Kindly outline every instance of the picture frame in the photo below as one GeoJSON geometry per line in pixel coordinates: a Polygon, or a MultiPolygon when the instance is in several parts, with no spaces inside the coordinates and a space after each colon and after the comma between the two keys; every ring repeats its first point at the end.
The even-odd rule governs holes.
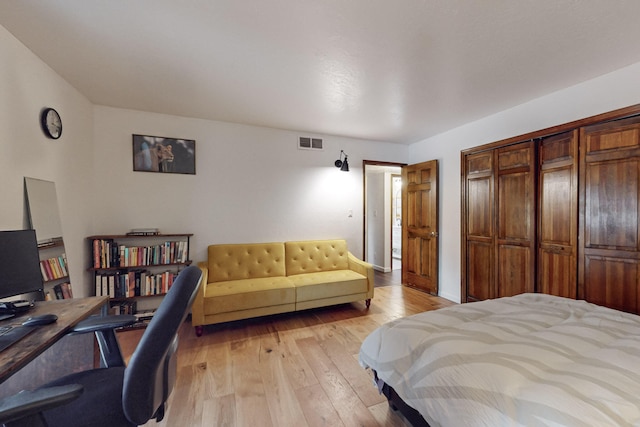
{"type": "Polygon", "coordinates": [[[195,140],[133,134],[132,136],[133,158],[133,171],[146,172],[184,174],[195,175],[196,171],[195,166],[196,153],[195,140]]]}

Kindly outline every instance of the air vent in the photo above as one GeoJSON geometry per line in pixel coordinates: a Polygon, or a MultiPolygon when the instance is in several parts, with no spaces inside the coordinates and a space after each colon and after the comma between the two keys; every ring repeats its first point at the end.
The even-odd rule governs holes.
{"type": "Polygon", "coordinates": [[[324,149],[323,148],[323,140],[319,138],[301,137],[299,137],[299,141],[298,146],[299,149],[320,150],[324,149]]]}

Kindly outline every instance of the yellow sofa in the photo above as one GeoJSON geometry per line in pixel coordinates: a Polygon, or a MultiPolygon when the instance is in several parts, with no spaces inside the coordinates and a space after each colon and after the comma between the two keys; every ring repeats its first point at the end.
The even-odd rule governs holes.
{"type": "Polygon", "coordinates": [[[202,284],[192,307],[192,323],[198,336],[202,335],[204,325],[230,321],[363,300],[368,308],[374,293],[374,273],[371,265],[358,259],[349,252],[345,240],[314,240],[292,242],[237,244],[216,244],[208,247],[208,260],[198,264],[203,272],[202,284]]]}

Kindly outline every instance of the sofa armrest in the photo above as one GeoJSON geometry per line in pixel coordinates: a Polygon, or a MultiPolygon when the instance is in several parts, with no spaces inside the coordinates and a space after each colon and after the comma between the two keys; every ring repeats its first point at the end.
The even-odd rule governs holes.
{"type": "Polygon", "coordinates": [[[191,309],[192,317],[192,325],[196,326],[205,325],[204,306],[204,298],[206,290],[208,283],[208,267],[207,262],[199,262],[197,266],[201,269],[202,273],[201,285],[197,293],[191,309]]]}
{"type": "Polygon", "coordinates": [[[351,252],[348,252],[349,269],[354,271],[367,277],[368,285],[367,297],[370,299],[373,298],[375,282],[374,281],[374,270],[372,264],[363,261],[354,256],[351,252]]]}

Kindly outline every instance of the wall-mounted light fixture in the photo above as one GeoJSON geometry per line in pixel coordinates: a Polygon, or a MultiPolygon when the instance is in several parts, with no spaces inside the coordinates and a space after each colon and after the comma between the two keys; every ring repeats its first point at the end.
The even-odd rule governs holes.
{"type": "Polygon", "coordinates": [[[341,150],[339,159],[334,162],[335,167],[340,168],[341,171],[349,172],[348,158],[348,155],[342,150],[341,150]],[[344,160],[342,160],[343,154],[344,156],[344,160]]]}

